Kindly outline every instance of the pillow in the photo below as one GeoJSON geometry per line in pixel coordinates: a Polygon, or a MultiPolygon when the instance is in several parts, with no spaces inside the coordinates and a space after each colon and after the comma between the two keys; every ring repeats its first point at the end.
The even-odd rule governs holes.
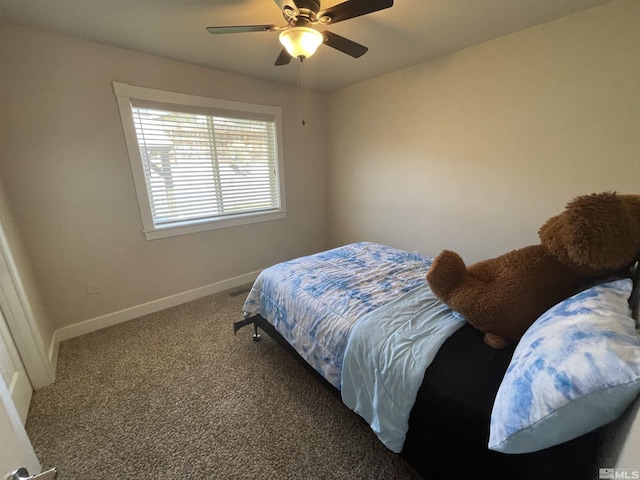
{"type": "Polygon", "coordinates": [[[635,329],[635,322],[629,315],[628,299],[632,289],[631,279],[622,279],[591,287],[556,305],[540,316],[521,338],[496,396],[491,417],[489,448],[498,452],[518,454],[537,451],[572,439],[614,420],[631,404],[640,391],[640,335],[635,329]]]}

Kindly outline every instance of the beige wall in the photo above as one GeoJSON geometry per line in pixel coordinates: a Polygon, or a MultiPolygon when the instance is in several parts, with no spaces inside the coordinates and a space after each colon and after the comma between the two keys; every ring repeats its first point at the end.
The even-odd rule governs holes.
{"type": "Polygon", "coordinates": [[[435,255],[444,248],[456,250],[468,261],[475,261],[538,242],[537,229],[549,217],[560,211],[574,195],[612,189],[627,193],[640,193],[640,0],[626,0],[605,5],[338,91],[330,96],[329,123],[330,164],[329,183],[331,245],[367,239],[435,255]]]}
{"type": "Polygon", "coordinates": [[[52,324],[45,332],[239,276],[284,260],[326,248],[325,105],[320,96],[307,91],[307,127],[300,125],[299,89],[262,81],[20,27],[0,25],[0,145],[0,173],[38,285],[52,324]],[[146,241],[141,232],[141,222],[117,105],[112,86],[113,80],[146,87],[251,103],[281,106],[283,110],[284,157],[288,219],[158,240],[146,241]],[[94,280],[101,292],[88,296],[84,285],[94,280]]]}

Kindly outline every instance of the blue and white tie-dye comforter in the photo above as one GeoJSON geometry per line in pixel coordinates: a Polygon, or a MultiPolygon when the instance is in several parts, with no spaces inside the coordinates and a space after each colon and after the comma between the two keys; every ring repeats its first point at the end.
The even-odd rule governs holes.
{"type": "Polygon", "coordinates": [[[360,317],[426,283],[425,276],[432,260],[417,253],[408,252],[369,242],[360,242],[278,264],[264,270],[256,280],[243,307],[246,316],[260,314],[294,347],[299,354],[336,388],[341,389],[341,376],[344,352],[353,326],[360,317]]]}
{"type": "Polygon", "coordinates": [[[360,242],[278,264],[263,271],[254,284],[243,307],[246,316],[260,314],[290,343],[301,356],[342,393],[344,403],[365,418],[379,438],[387,447],[396,452],[401,452],[408,426],[408,419],[425,371],[446,338],[463,325],[463,321],[433,295],[426,283],[425,276],[432,262],[428,257],[369,242],[360,242]]]}

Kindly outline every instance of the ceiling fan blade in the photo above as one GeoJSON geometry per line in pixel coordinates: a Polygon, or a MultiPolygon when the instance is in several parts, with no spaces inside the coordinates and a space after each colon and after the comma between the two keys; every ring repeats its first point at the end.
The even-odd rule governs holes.
{"type": "Polygon", "coordinates": [[[278,66],[285,65],[289,64],[292,58],[291,56],[285,48],[283,48],[278,57],[274,65],[278,66]]]}
{"type": "Polygon", "coordinates": [[[317,16],[321,23],[326,24],[332,24],[352,18],[375,12],[393,6],[393,0],[349,0],[344,2],[320,11],[317,16]]]}
{"type": "Polygon", "coordinates": [[[365,54],[368,50],[368,47],[364,46],[346,38],[328,31],[323,32],[324,39],[324,43],[329,46],[353,57],[358,58],[365,54]]]}
{"type": "Polygon", "coordinates": [[[244,26],[220,26],[206,27],[207,31],[212,34],[219,34],[242,33],[252,32],[271,31],[279,30],[282,28],[275,25],[248,25],[244,26]]]}

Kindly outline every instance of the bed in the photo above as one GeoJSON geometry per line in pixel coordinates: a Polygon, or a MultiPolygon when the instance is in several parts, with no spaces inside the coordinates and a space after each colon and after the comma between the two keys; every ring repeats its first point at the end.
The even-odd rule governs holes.
{"type": "Polygon", "coordinates": [[[467,478],[481,474],[487,478],[575,479],[596,478],[602,441],[602,427],[615,419],[634,401],[640,390],[640,338],[628,304],[633,285],[630,279],[613,279],[587,288],[549,311],[538,320],[517,346],[498,351],[484,344],[483,336],[433,295],[424,279],[433,259],[416,252],[409,252],[370,242],[358,242],[275,265],[260,272],[243,306],[244,319],[234,324],[234,332],[247,325],[254,325],[254,340],[260,340],[259,329],[270,335],[366,422],[386,447],[402,456],[422,475],[467,478]]]}

